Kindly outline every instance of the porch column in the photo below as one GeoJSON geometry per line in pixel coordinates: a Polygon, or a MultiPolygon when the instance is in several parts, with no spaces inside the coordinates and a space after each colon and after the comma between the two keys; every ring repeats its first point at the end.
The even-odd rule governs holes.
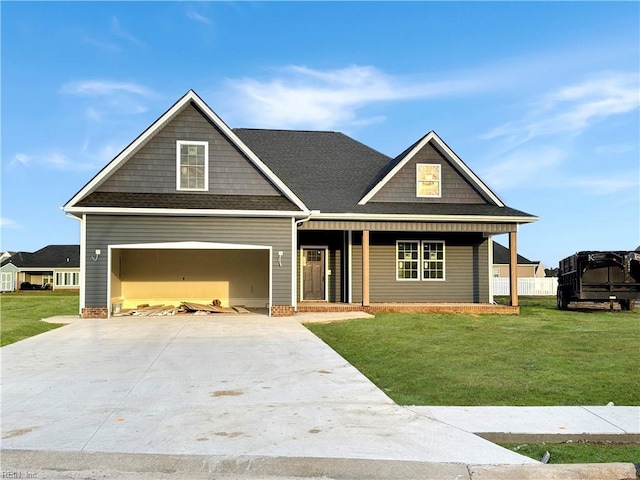
{"type": "Polygon", "coordinates": [[[509,232],[509,250],[510,254],[509,261],[510,294],[510,305],[518,307],[518,294],[517,287],[518,283],[517,278],[517,231],[509,232]]]}
{"type": "Polygon", "coordinates": [[[370,285],[369,276],[369,230],[364,230],[362,234],[362,306],[368,306],[370,302],[369,295],[369,289],[370,285]]]}

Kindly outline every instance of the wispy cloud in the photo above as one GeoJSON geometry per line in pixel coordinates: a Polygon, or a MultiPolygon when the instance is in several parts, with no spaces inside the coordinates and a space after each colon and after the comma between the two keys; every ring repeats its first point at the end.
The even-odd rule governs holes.
{"type": "Polygon", "coordinates": [[[32,159],[29,155],[22,153],[17,153],[10,162],[10,165],[15,166],[17,165],[22,166],[28,166],[30,163],[32,159]]]}
{"type": "Polygon", "coordinates": [[[97,147],[93,148],[88,141],[79,148],[69,148],[69,153],[63,153],[58,149],[45,150],[27,153],[21,152],[15,155],[9,164],[15,168],[41,168],[62,171],[80,171],[93,170],[114,158],[117,153],[121,150],[121,146],[111,143],[106,143],[97,147]]]}
{"type": "Polygon", "coordinates": [[[544,183],[554,182],[558,175],[558,169],[566,157],[566,153],[560,148],[552,146],[547,146],[540,148],[519,149],[505,156],[501,159],[480,171],[480,176],[493,188],[500,190],[519,189],[524,187],[533,188],[539,187],[544,183]]]}
{"type": "Polygon", "coordinates": [[[5,217],[0,217],[0,227],[5,228],[19,228],[20,226],[17,222],[9,218],[5,217]]]}
{"type": "Polygon", "coordinates": [[[611,116],[630,112],[640,107],[640,85],[638,73],[608,72],[593,76],[581,82],[561,88],[546,95],[532,105],[523,120],[501,125],[493,129],[483,136],[487,139],[502,138],[511,148],[539,137],[555,135],[578,135],[591,126],[611,116]]]}
{"type": "MultiPolygon", "coordinates": [[[[617,163],[610,165],[605,171],[593,165],[596,157],[618,155],[623,163],[635,149],[627,140],[614,144],[584,147],[584,134],[591,133],[601,124],[607,125],[611,117],[637,111],[640,106],[639,75],[622,72],[607,72],[593,75],[581,81],[569,84],[539,95],[537,99],[525,106],[520,119],[496,127],[480,137],[490,141],[494,149],[491,160],[492,164],[482,172],[492,186],[502,190],[527,188],[574,189],[579,190],[585,195],[608,195],[639,187],[638,179],[616,168],[617,163]],[[584,173],[598,170],[598,175],[591,176],[584,173]]],[[[591,135],[592,140],[599,136],[591,135]]]]}
{"type": "Polygon", "coordinates": [[[153,92],[145,86],[136,83],[107,80],[84,80],[69,82],[61,87],[60,93],[90,98],[91,102],[86,108],[85,114],[88,119],[97,122],[110,115],[129,115],[147,112],[147,108],[140,99],[152,96],[153,92]]]}
{"type": "Polygon", "coordinates": [[[118,18],[114,16],[111,19],[110,29],[113,34],[122,39],[139,46],[146,46],[145,42],[142,41],[132,34],[126,29],[122,26],[118,18]]]}
{"type": "Polygon", "coordinates": [[[212,21],[207,17],[196,11],[193,7],[189,7],[186,12],[186,15],[189,19],[202,24],[207,25],[211,25],[212,21]]]}
{"type": "Polygon", "coordinates": [[[149,89],[141,85],[130,82],[122,82],[107,80],[86,80],[84,81],[76,81],[67,83],[61,88],[61,92],[69,94],[91,96],[107,96],[122,93],[126,93],[147,96],[151,93],[149,89]]]}
{"type": "Polygon", "coordinates": [[[453,79],[430,81],[409,77],[390,76],[374,67],[354,65],[348,67],[324,71],[301,66],[288,66],[277,70],[273,78],[262,80],[249,78],[227,80],[227,88],[231,90],[234,101],[233,110],[235,114],[249,120],[253,125],[285,128],[302,127],[327,129],[342,125],[365,124],[380,121],[382,117],[360,118],[359,113],[363,107],[385,101],[400,101],[457,95],[480,91],[490,87],[486,78],[453,79]]]}
{"type": "Polygon", "coordinates": [[[563,185],[567,187],[579,188],[587,191],[594,195],[606,195],[615,194],[632,189],[636,191],[640,188],[640,176],[631,176],[627,173],[617,174],[593,177],[587,177],[567,178],[563,180],[563,185]]]}

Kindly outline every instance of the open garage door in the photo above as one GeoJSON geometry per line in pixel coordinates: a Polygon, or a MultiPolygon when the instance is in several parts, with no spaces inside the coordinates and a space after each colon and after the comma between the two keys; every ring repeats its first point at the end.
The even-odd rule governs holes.
{"type": "Polygon", "coordinates": [[[179,306],[182,301],[207,304],[219,299],[223,306],[242,306],[249,308],[271,309],[271,246],[192,242],[170,243],[118,245],[109,246],[110,269],[108,283],[110,312],[135,308],[142,304],[155,305],[159,304],[179,306]]]}

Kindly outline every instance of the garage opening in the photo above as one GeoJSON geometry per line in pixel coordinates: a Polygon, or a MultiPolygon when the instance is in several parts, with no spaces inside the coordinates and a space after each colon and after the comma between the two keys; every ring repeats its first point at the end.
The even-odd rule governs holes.
{"type": "Polygon", "coordinates": [[[177,307],[183,302],[210,304],[217,299],[223,307],[241,306],[250,309],[269,309],[271,302],[271,247],[265,246],[191,242],[156,244],[116,245],[109,247],[110,271],[108,293],[111,314],[137,308],[141,305],[172,305],[177,307]]]}

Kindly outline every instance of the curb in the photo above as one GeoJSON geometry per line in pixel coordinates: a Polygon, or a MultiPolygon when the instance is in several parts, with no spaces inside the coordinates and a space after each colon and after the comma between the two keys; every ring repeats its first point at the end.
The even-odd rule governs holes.
{"type": "Polygon", "coordinates": [[[197,455],[169,455],[147,454],[58,452],[19,450],[2,450],[2,473],[7,478],[66,479],[92,478],[98,476],[102,479],[191,479],[234,478],[240,479],[291,478],[314,478],[348,480],[407,480],[411,479],[434,480],[556,480],[589,479],[610,480],[634,480],[636,476],[635,466],[629,463],[552,465],[474,465],[404,461],[337,458],[243,456],[236,457],[197,455]]]}

